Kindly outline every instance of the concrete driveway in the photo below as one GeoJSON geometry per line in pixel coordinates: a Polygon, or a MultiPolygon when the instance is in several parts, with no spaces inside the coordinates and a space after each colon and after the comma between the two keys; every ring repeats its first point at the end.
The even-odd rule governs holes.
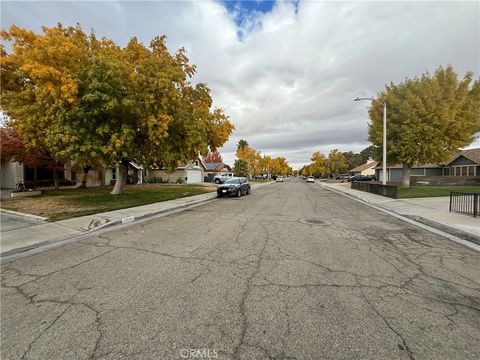
{"type": "Polygon", "coordinates": [[[2,265],[1,345],[2,359],[206,359],[479,359],[480,353],[480,253],[376,211],[364,205],[313,184],[290,180],[265,187],[239,199],[227,198],[186,211],[98,236],[2,265]]]}

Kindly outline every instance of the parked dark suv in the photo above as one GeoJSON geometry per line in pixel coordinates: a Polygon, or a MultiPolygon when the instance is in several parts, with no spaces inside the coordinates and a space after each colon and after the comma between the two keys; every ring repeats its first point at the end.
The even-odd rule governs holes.
{"type": "Polygon", "coordinates": [[[374,181],[376,180],[374,175],[364,175],[358,174],[351,177],[350,181],[374,181]]]}
{"type": "Polygon", "coordinates": [[[251,188],[247,178],[236,177],[226,180],[224,184],[218,186],[217,193],[218,197],[227,196],[227,195],[239,197],[243,195],[250,194],[251,192],[251,188]]]}

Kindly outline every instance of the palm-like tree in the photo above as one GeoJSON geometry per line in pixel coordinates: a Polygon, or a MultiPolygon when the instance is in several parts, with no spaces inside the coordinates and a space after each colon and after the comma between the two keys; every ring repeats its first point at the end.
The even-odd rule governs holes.
{"type": "Polygon", "coordinates": [[[240,139],[237,145],[237,149],[242,149],[248,147],[249,145],[247,141],[248,140],[243,139],[240,139]]]}

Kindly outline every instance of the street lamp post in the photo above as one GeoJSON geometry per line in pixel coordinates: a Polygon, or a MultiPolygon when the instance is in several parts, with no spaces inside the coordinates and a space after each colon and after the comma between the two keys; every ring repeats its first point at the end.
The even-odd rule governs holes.
{"type": "Polygon", "coordinates": [[[368,100],[372,101],[376,101],[382,105],[383,105],[383,151],[382,172],[382,185],[386,185],[387,172],[386,167],[387,144],[386,137],[386,122],[387,104],[386,102],[382,103],[376,99],[372,97],[362,98],[358,97],[353,100],[355,101],[368,100]]]}

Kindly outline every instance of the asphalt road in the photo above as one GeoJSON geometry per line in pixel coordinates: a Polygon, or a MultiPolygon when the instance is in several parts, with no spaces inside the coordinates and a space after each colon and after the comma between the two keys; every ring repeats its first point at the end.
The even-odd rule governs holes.
{"type": "Polygon", "coordinates": [[[386,359],[480,359],[480,254],[469,249],[313,184],[295,181],[265,186],[246,197],[222,199],[179,213],[44,252],[2,265],[1,312],[1,359],[386,359]]]}

